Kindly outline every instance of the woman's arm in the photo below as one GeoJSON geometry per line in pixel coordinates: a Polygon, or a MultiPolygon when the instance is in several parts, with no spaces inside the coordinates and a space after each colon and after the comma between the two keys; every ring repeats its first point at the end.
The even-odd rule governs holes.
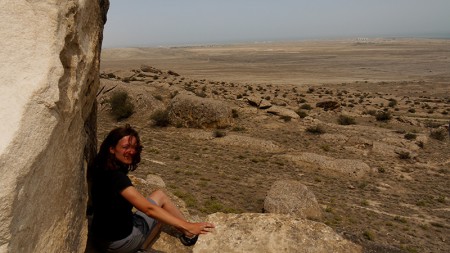
{"type": "Polygon", "coordinates": [[[205,234],[210,231],[208,230],[214,227],[212,224],[203,222],[201,223],[191,223],[177,217],[171,214],[162,208],[150,202],[133,186],[130,186],[121,191],[121,195],[135,207],[135,208],[149,216],[169,225],[171,225],[180,230],[188,234],[205,234]]]}

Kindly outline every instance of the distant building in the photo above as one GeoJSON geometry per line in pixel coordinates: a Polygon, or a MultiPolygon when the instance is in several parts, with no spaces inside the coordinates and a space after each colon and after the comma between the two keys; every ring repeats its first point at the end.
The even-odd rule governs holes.
{"type": "Polygon", "coordinates": [[[365,43],[369,42],[369,38],[365,37],[359,37],[356,39],[358,43],[365,43]]]}

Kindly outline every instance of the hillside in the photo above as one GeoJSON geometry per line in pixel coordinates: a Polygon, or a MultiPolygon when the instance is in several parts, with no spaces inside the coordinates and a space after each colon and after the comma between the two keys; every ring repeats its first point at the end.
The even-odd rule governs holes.
{"type": "Polygon", "coordinates": [[[217,212],[263,212],[264,200],[268,191],[274,182],[281,179],[293,179],[301,182],[314,192],[323,212],[322,221],[347,238],[363,246],[367,252],[448,252],[450,236],[449,190],[450,160],[449,137],[444,125],[448,125],[450,106],[448,86],[441,77],[439,82],[428,80],[370,80],[302,85],[273,83],[266,77],[264,82],[235,81],[225,78],[221,82],[210,73],[203,78],[182,75],[183,69],[160,69],[140,64],[124,64],[129,67],[102,68],[101,87],[98,96],[98,135],[99,141],[115,126],[130,123],[140,131],[144,147],[141,165],[134,175],[144,178],[149,174],[159,175],[165,182],[171,192],[184,200],[191,214],[202,216],[217,212]],[[156,127],[150,116],[157,110],[165,110],[174,98],[182,94],[192,94],[201,98],[211,98],[232,109],[232,124],[225,128],[188,128],[173,124],[166,127],[156,127]],[[117,91],[125,91],[130,97],[135,109],[131,117],[118,122],[112,117],[108,100],[117,91]]]}

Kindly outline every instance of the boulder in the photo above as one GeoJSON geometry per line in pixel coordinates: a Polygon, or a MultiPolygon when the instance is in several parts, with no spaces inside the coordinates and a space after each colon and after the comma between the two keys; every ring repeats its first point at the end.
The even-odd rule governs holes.
{"type": "Polygon", "coordinates": [[[289,117],[295,119],[296,119],[300,118],[298,114],[294,111],[286,108],[284,107],[277,106],[273,106],[266,110],[268,114],[269,113],[272,114],[279,116],[289,117]]]}
{"type": "Polygon", "coordinates": [[[248,96],[246,99],[249,105],[256,107],[259,109],[266,109],[271,107],[272,105],[270,101],[259,97],[255,95],[250,95],[252,96],[248,96]]]}
{"type": "Polygon", "coordinates": [[[249,105],[259,108],[259,106],[262,100],[263,99],[259,97],[254,95],[251,95],[246,98],[246,99],[249,105]]]}
{"type": "Polygon", "coordinates": [[[152,174],[148,174],[146,178],[146,182],[148,182],[148,183],[156,186],[161,188],[165,188],[166,186],[165,182],[163,180],[160,176],[152,174]]]}
{"type": "Polygon", "coordinates": [[[202,98],[194,95],[180,94],[172,99],[168,109],[170,122],[174,125],[186,127],[199,128],[223,128],[229,126],[233,123],[232,112],[231,108],[224,103],[210,98],[202,98]]]}
{"type": "MultiPolygon", "coordinates": [[[[409,154],[410,157],[413,158],[417,157],[417,153],[414,152],[406,148],[393,145],[387,144],[384,142],[374,141],[373,144],[372,148],[372,152],[385,157],[398,157],[400,153],[401,154],[409,154]]],[[[414,149],[417,149],[417,145],[416,148],[414,149]]]]}
{"type": "Polygon", "coordinates": [[[260,150],[266,152],[278,152],[282,150],[282,148],[271,141],[252,137],[239,135],[233,135],[235,134],[231,135],[228,135],[221,138],[215,138],[213,141],[220,144],[225,145],[230,145],[235,146],[252,149],[260,150]]]}
{"type": "Polygon", "coordinates": [[[193,249],[193,253],[225,252],[230,253],[239,252],[254,253],[288,252],[297,253],[324,253],[328,252],[339,253],[353,253],[362,252],[361,247],[351,242],[344,239],[325,224],[304,219],[297,218],[284,214],[258,214],[254,213],[232,214],[215,213],[207,217],[208,221],[213,223],[216,227],[213,232],[199,237],[199,239],[193,249]]]}
{"type": "Polygon", "coordinates": [[[0,252],[83,252],[87,236],[86,203],[87,199],[86,168],[96,150],[96,113],[95,98],[99,83],[99,65],[103,27],[106,17],[109,1],[83,1],[79,0],[65,1],[54,0],[38,1],[17,0],[0,2],[0,48],[0,109],[1,131],[0,150],[0,252]]]}
{"type": "Polygon", "coordinates": [[[272,106],[271,102],[265,99],[263,99],[260,103],[258,107],[260,109],[267,109],[271,107],[272,107],[272,106]]]}
{"type": "Polygon", "coordinates": [[[312,219],[313,220],[317,220],[321,219],[321,209],[315,197],[314,193],[307,188],[304,184],[294,180],[279,180],[273,184],[268,192],[264,202],[264,210],[269,213],[290,214],[295,217],[312,219]]]}
{"type": "Polygon", "coordinates": [[[278,98],[280,97],[276,97],[274,98],[273,98],[271,102],[273,105],[282,106],[287,106],[288,104],[288,102],[284,99],[278,98]]]}
{"type": "Polygon", "coordinates": [[[305,153],[307,152],[295,155],[289,154],[282,156],[295,162],[300,165],[310,164],[319,167],[319,169],[324,170],[328,173],[336,173],[342,175],[346,175],[350,179],[357,179],[363,177],[370,172],[371,172],[371,168],[367,164],[360,160],[354,159],[337,159],[313,153],[305,153]]]}
{"type": "Polygon", "coordinates": [[[321,135],[320,134],[320,138],[328,142],[330,142],[334,144],[341,144],[341,145],[346,143],[349,139],[350,138],[342,134],[332,134],[326,133],[321,135]]]}
{"type": "Polygon", "coordinates": [[[152,73],[157,74],[162,74],[162,71],[153,67],[146,65],[141,65],[140,68],[141,71],[144,72],[152,73]]]}

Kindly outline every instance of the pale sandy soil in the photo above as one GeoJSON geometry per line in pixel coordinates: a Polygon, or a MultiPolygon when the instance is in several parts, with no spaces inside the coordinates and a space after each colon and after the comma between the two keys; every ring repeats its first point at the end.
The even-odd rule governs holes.
{"type": "Polygon", "coordinates": [[[448,135],[441,141],[428,137],[434,126],[448,124],[450,109],[450,40],[408,40],[376,39],[363,44],[352,41],[314,41],[291,43],[165,48],[108,49],[102,52],[102,74],[114,74],[117,78],[101,78],[102,91],[115,87],[112,91],[99,95],[98,137],[100,142],[111,128],[129,122],[140,131],[144,145],[142,165],[134,174],[144,178],[150,173],[160,175],[171,191],[185,200],[191,213],[202,216],[214,212],[261,212],[266,193],[276,179],[297,179],[312,189],[323,209],[324,217],[322,221],[346,237],[364,246],[365,252],[450,252],[450,143],[448,135]],[[235,109],[239,115],[231,128],[221,130],[227,134],[223,139],[213,138],[214,129],[161,128],[153,127],[149,115],[158,108],[166,108],[174,89],[184,89],[219,100],[235,109]],[[286,158],[303,152],[314,153],[337,159],[353,159],[363,161],[372,171],[359,180],[328,171],[316,165],[300,164],[286,158]],[[285,121],[279,117],[248,105],[245,98],[251,95],[263,97],[273,102],[282,100],[286,109],[297,110],[304,104],[311,104],[312,110],[304,110],[310,117],[285,121]],[[116,122],[111,118],[106,100],[114,90],[126,89],[137,106],[135,114],[125,121],[116,122]],[[369,111],[389,110],[394,118],[387,122],[376,121],[369,111]],[[325,111],[315,106],[318,101],[339,101],[340,108],[333,111],[325,111]],[[142,64],[161,69],[163,73],[145,77],[139,69],[142,64]],[[345,126],[337,123],[338,116],[344,114],[356,120],[356,125],[345,126]],[[321,125],[327,133],[320,135],[311,134],[304,130],[313,125],[321,125]],[[410,157],[400,157],[399,151],[409,151],[410,157]],[[409,140],[404,137],[408,133],[416,135],[416,139],[409,140]],[[166,74],[169,70],[176,72],[181,76],[166,74]],[[239,138],[250,143],[235,143],[239,138]],[[397,104],[389,106],[393,98],[397,104]]]}

